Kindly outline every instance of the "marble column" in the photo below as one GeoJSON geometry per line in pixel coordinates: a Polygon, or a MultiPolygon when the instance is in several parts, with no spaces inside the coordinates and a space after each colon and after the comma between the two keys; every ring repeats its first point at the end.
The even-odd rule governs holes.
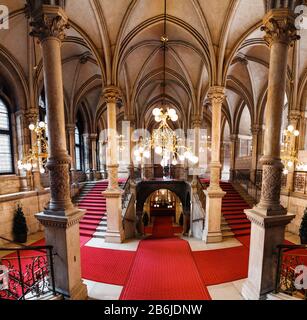
{"type": "MultiPolygon", "coordinates": [[[[289,117],[289,125],[293,125],[294,130],[299,130],[299,126],[301,117],[301,112],[298,110],[291,110],[290,109],[288,119],[289,117]]],[[[284,191],[288,193],[292,192],[294,189],[294,181],[295,163],[293,166],[289,168],[288,173],[286,179],[286,186],[284,191]]],[[[293,135],[291,137],[290,144],[290,148],[293,148],[297,153],[298,151],[298,146],[297,139],[298,138],[293,135]]]]}
{"type": "Polygon", "coordinates": [[[91,158],[91,168],[93,180],[96,180],[97,176],[96,173],[97,175],[97,134],[90,134],[89,137],[90,150],[91,158]]]}
{"type": "Polygon", "coordinates": [[[235,178],[235,165],[237,155],[238,139],[238,135],[236,134],[231,134],[230,137],[230,177],[230,181],[233,181],[235,178]]]}
{"type": "Polygon", "coordinates": [[[114,86],[109,86],[104,89],[103,93],[105,102],[107,106],[108,141],[107,150],[107,159],[108,181],[108,189],[102,193],[106,197],[107,213],[107,231],[105,237],[105,242],[120,243],[124,241],[124,235],[122,219],[122,191],[119,187],[118,182],[118,142],[117,137],[116,114],[116,106],[120,99],[121,95],[119,89],[114,86]]]}
{"type": "Polygon", "coordinates": [[[262,126],[258,125],[259,124],[254,124],[251,129],[252,137],[252,156],[251,161],[250,180],[254,183],[256,183],[256,176],[257,168],[259,153],[258,154],[259,148],[259,143],[261,143],[260,138],[260,134],[262,131],[262,126]]]}
{"type": "Polygon", "coordinates": [[[293,12],[287,9],[275,9],[268,12],[264,18],[262,30],[265,31],[265,40],[269,43],[270,49],[270,61],[267,103],[265,113],[264,154],[261,160],[263,166],[261,196],[260,201],[253,209],[245,210],[248,218],[251,222],[251,235],[249,261],[248,278],[242,288],[242,294],[245,299],[264,299],[268,293],[274,290],[277,265],[277,251],[276,246],[283,243],[284,237],[285,227],[294,217],[294,215],[287,214],[286,210],[281,206],[280,201],[281,176],[283,166],[280,159],[280,135],[282,119],[282,114],[286,85],[286,80],[288,49],[291,42],[297,39],[293,12]]]}
{"type": "Polygon", "coordinates": [[[221,169],[220,156],[221,134],[221,120],[222,104],[225,97],[225,87],[215,86],[209,89],[208,97],[211,101],[212,109],[212,121],[211,144],[211,152],[210,175],[210,186],[204,191],[207,199],[206,204],[206,217],[204,235],[205,242],[209,243],[222,241],[221,222],[221,215],[222,199],[226,193],[220,188],[219,182],[220,180],[220,173],[221,169]]]}
{"type": "Polygon", "coordinates": [[[59,6],[40,5],[36,10],[31,12],[31,20],[30,25],[32,28],[31,35],[39,39],[42,50],[45,92],[46,90],[48,129],[49,155],[47,163],[47,167],[49,171],[50,185],[50,200],[46,207],[44,212],[36,215],[37,219],[45,226],[45,237],[47,245],[52,245],[56,254],[54,258],[54,263],[55,283],[57,290],[70,299],[87,299],[87,290],[82,281],[81,275],[80,254],[79,223],[85,212],[73,206],[70,195],[69,170],[71,159],[68,155],[66,143],[63,88],[61,54],[61,43],[65,36],[64,31],[68,26],[68,19],[64,11],[59,6]]]}
{"type": "Polygon", "coordinates": [[[75,150],[75,124],[67,124],[66,127],[68,140],[68,144],[69,154],[71,158],[70,172],[71,178],[71,183],[74,184],[76,183],[75,179],[76,175],[75,176],[76,171],[76,167],[75,150]]]}

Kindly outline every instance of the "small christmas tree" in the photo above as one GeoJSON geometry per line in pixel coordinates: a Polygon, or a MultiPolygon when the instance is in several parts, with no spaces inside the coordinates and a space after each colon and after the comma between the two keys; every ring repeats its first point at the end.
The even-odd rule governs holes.
{"type": "Polygon", "coordinates": [[[304,213],[300,227],[299,232],[300,237],[301,239],[301,243],[303,244],[307,244],[307,207],[304,211],[304,213]]]}
{"type": "Polygon", "coordinates": [[[21,206],[19,204],[15,214],[13,222],[13,229],[14,241],[20,243],[25,243],[27,240],[27,232],[28,230],[25,217],[21,206]]]}
{"type": "Polygon", "coordinates": [[[148,226],[149,221],[149,217],[147,212],[145,211],[143,215],[143,224],[145,227],[148,226]]]}

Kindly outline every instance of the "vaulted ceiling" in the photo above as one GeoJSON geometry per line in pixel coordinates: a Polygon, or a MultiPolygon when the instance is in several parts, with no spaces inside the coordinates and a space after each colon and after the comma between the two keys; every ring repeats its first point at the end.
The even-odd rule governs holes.
{"type": "MultiPolygon", "coordinates": [[[[190,126],[192,116],[201,115],[205,126],[210,124],[211,112],[206,97],[210,85],[225,85],[227,97],[223,108],[224,122],[228,122],[231,133],[238,129],[242,112],[247,105],[252,123],[261,123],[266,99],[269,61],[269,49],[263,38],[263,33],[260,29],[262,19],[265,14],[267,1],[260,0],[167,0],[167,34],[169,39],[166,57],[166,98],[177,110],[180,117],[177,126],[185,128],[190,126]]],[[[119,86],[123,94],[123,105],[119,112],[120,118],[124,115],[135,117],[139,126],[149,127],[153,125],[151,110],[162,101],[163,61],[160,38],[163,33],[163,24],[164,0],[66,0],[64,7],[72,27],[66,31],[67,36],[62,47],[62,60],[66,114],[69,122],[74,122],[78,109],[84,114],[89,130],[94,132],[106,126],[105,109],[101,95],[104,86],[112,84],[119,86]]],[[[29,108],[29,75],[34,74],[34,92],[38,95],[43,85],[42,64],[39,45],[28,36],[29,31],[28,22],[24,12],[25,0],[3,1],[10,9],[10,29],[0,31],[0,55],[12,57],[11,62],[25,92],[24,105],[19,101],[18,108],[29,108]],[[38,67],[34,70],[28,67],[30,57],[38,67]]],[[[306,108],[307,58],[307,30],[300,31],[301,39],[296,45],[296,50],[291,49],[289,55],[288,92],[295,85],[300,94],[302,107],[306,108]]]]}

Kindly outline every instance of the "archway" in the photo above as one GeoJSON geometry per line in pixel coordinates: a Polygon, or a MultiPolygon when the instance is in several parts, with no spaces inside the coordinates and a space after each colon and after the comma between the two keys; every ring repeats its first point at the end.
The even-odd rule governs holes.
{"type": "MultiPolygon", "coordinates": [[[[173,192],[167,189],[160,189],[150,194],[146,200],[143,207],[143,216],[142,220],[144,228],[144,234],[153,234],[153,225],[160,219],[165,219],[171,223],[171,234],[181,234],[183,231],[183,208],[182,203],[179,197],[173,192]]],[[[159,231],[160,235],[163,235],[163,230],[159,231]]]]}
{"type": "Polygon", "coordinates": [[[190,196],[191,190],[190,185],[184,181],[180,181],[172,180],[166,181],[160,180],[162,181],[151,180],[153,181],[143,181],[139,182],[136,186],[136,211],[138,223],[137,226],[139,233],[142,233],[142,217],[144,210],[144,205],[149,196],[160,189],[164,189],[173,192],[180,201],[182,205],[182,210],[184,223],[183,230],[184,234],[188,233],[190,227],[189,224],[191,205],[190,196]]]}

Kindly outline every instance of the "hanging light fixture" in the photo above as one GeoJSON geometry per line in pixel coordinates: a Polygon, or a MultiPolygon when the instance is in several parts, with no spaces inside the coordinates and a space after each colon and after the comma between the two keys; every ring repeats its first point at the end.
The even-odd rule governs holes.
{"type": "Polygon", "coordinates": [[[166,14],[166,0],[164,2],[164,29],[163,34],[160,39],[162,43],[163,57],[163,80],[162,85],[163,89],[162,100],[162,104],[161,109],[157,107],[153,109],[152,114],[155,120],[159,125],[157,129],[153,130],[152,136],[142,141],[139,145],[134,154],[136,158],[137,162],[141,162],[145,156],[145,158],[150,158],[150,151],[152,147],[156,154],[162,156],[162,159],[160,163],[162,167],[166,167],[170,163],[175,166],[180,161],[189,160],[192,164],[196,164],[199,160],[188,147],[181,143],[182,141],[170,127],[168,121],[176,122],[179,118],[175,109],[168,106],[165,100],[166,96],[165,90],[166,86],[166,55],[168,38],[166,30],[167,15],[166,14]]]}
{"type": "Polygon", "coordinates": [[[30,131],[35,132],[35,140],[34,144],[27,154],[25,154],[23,158],[18,161],[18,170],[25,170],[30,171],[38,167],[41,174],[45,173],[45,166],[47,161],[48,155],[48,143],[45,137],[45,133],[47,129],[47,124],[43,121],[38,121],[36,124],[32,123],[29,126],[30,131]]]}
{"type": "Polygon", "coordinates": [[[295,146],[296,142],[295,144],[296,138],[300,135],[299,131],[294,129],[293,125],[289,125],[283,132],[283,140],[281,146],[281,160],[284,166],[283,174],[288,174],[289,170],[290,170],[294,167],[301,167],[305,164],[298,160],[297,153],[295,146]]]}

